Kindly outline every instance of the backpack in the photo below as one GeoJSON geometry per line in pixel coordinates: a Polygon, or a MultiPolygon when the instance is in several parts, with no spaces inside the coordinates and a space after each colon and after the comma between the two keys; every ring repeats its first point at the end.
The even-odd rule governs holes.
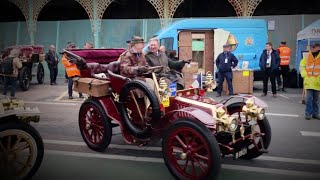
{"type": "Polygon", "coordinates": [[[13,57],[8,57],[6,58],[1,62],[0,73],[5,74],[13,74],[13,57]]]}

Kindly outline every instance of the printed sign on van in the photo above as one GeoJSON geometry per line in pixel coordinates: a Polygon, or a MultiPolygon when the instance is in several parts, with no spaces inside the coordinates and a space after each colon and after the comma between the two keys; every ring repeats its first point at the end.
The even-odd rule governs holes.
{"type": "Polygon", "coordinates": [[[248,46],[252,46],[254,43],[254,39],[251,37],[247,37],[245,40],[245,45],[248,46]]]}

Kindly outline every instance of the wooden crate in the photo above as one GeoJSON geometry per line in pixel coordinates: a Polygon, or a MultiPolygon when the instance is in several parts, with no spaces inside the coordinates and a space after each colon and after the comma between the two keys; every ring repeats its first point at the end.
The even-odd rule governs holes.
{"type": "Polygon", "coordinates": [[[105,96],[109,94],[109,87],[110,82],[108,81],[100,80],[93,78],[79,78],[77,77],[73,79],[74,83],[74,87],[73,88],[74,91],[82,93],[87,94],[94,97],[100,97],[105,96]]]}
{"type": "Polygon", "coordinates": [[[182,73],[185,75],[197,73],[198,71],[198,62],[192,62],[189,64],[185,64],[184,68],[182,69],[182,73]]]}
{"type": "MultiPolygon", "coordinates": [[[[253,94],[253,84],[254,78],[253,80],[254,71],[252,70],[233,70],[233,78],[232,82],[233,86],[233,93],[236,94],[253,94]]],[[[228,94],[230,94],[229,93],[226,80],[224,80],[223,87],[223,93],[228,94]]]]}

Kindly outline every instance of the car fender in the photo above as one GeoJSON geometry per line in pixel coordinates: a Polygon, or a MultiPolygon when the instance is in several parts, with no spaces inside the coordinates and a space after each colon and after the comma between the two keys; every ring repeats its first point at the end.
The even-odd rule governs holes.
{"type": "Polygon", "coordinates": [[[240,94],[238,95],[234,95],[227,99],[221,101],[220,103],[224,104],[224,105],[230,100],[236,98],[240,98],[244,100],[242,101],[244,101],[248,99],[252,99],[254,100],[254,104],[258,106],[259,107],[264,108],[262,109],[267,109],[268,107],[267,103],[259,98],[255,96],[247,94],[240,94]]]}
{"type": "Polygon", "coordinates": [[[216,121],[213,117],[213,116],[206,112],[198,108],[192,107],[187,107],[181,109],[172,111],[166,114],[165,117],[165,118],[169,119],[170,122],[174,121],[180,118],[192,118],[196,120],[198,120],[207,126],[215,126],[216,122],[216,121]]]}

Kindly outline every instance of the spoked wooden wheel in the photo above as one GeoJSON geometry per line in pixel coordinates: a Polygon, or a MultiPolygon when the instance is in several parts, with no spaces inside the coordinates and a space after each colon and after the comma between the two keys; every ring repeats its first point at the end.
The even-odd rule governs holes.
{"type": "Polygon", "coordinates": [[[27,68],[26,66],[22,68],[19,72],[19,82],[20,86],[23,91],[27,91],[29,89],[30,85],[30,75],[28,67],[27,68]]]}
{"type": "Polygon", "coordinates": [[[79,125],[81,134],[85,142],[91,150],[98,151],[100,152],[103,151],[107,148],[111,141],[112,133],[112,128],[110,120],[107,117],[103,109],[100,104],[96,101],[91,99],[87,99],[82,105],[80,109],[79,116],[79,125]]]}
{"type": "Polygon", "coordinates": [[[139,80],[134,80],[125,84],[120,93],[119,100],[119,111],[121,115],[122,120],[126,127],[135,137],[142,138],[147,138],[151,136],[152,129],[151,128],[154,122],[158,122],[161,116],[160,105],[159,101],[156,96],[154,91],[144,82],[139,80]],[[137,94],[145,96],[139,100],[137,94]],[[149,104],[150,104],[146,110],[146,104],[149,100],[149,104]],[[146,99],[147,101],[142,100],[146,99]]]}
{"type": "Polygon", "coordinates": [[[178,179],[186,180],[215,179],[218,175],[220,171],[221,165],[221,155],[219,147],[215,138],[208,128],[201,123],[197,121],[190,119],[181,119],[172,123],[169,127],[163,139],[162,144],[163,157],[165,161],[166,165],[173,176],[178,179]]]}
{"type": "Polygon", "coordinates": [[[40,166],[42,161],[44,150],[43,142],[41,137],[37,131],[33,127],[26,123],[16,121],[18,122],[12,122],[1,124],[0,133],[0,176],[5,178],[3,179],[27,179],[33,176],[40,166]]]}
{"type": "Polygon", "coordinates": [[[43,84],[44,80],[44,68],[42,64],[43,63],[39,63],[38,65],[37,76],[37,80],[39,84],[43,84]]]}
{"type": "MultiPolygon", "coordinates": [[[[258,120],[258,124],[254,127],[253,131],[257,133],[262,133],[266,134],[261,138],[262,137],[254,137],[254,141],[258,148],[258,149],[253,146],[249,146],[247,154],[239,158],[246,159],[253,159],[258,157],[262,155],[264,153],[260,151],[263,147],[264,149],[262,150],[266,150],[269,146],[271,141],[271,128],[268,120],[266,116],[265,116],[263,120],[258,120]],[[262,145],[263,142],[263,146],[262,145]]],[[[242,111],[242,107],[246,104],[242,102],[237,102],[239,103],[234,103],[227,106],[227,110],[230,115],[233,116],[237,117],[240,121],[238,122],[245,121],[245,117],[243,117],[242,111]]],[[[245,135],[249,134],[245,131],[245,135]]]]}

